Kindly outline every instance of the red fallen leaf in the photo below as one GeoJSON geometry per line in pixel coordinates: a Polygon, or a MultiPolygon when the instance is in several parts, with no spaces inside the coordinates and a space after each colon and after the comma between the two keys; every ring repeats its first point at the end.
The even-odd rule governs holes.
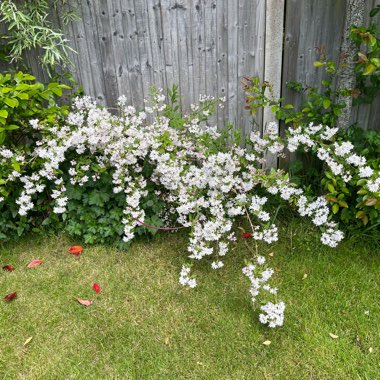
{"type": "Polygon", "coordinates": [[[28,269],[31,269],[41,265],[43,261],[41,260],[36,259],[36,260],[31,261],[27,266],[28,269]]]}
{"type": "Polygon", "coordinates": [[[252,233],[243,233],[242,236],[245,240],[246,239],[252,237],[252,233]]]}
{"type": "Polygon", "coordinates": [[[89,305],[93,304],[93,300],[86,300],[78,298],[75,299],[82,305],[86,307],[91,306],[89,305]]]}
{"type": "Polygon", "coordinates": [[[83,250],[83,247],[81,246],[72,246],[68,249],[68,253],[72,254],[78,257],[79,256],[80,256],[83,250]]]}
{"type": "Polygon", "coordinates": [[[16,269],[12,266],[14,265],[9,265],[11,264],[7,265],[6,265],[2,267],[2,269],[10,272],[15,270],[16,269]]]}
{"type": "Polygon", "coordinates": [[[94,283],[93,286],[94,291],[99,294],[101,291],[101,289],[99,285],[100,284],[94,283]]]}
{"type": "Polygon", "coordinates": [[[12,292],[14,293],[11,293],[5,296],[4,299],[5,301],[9,302],[16,298],[17,297],[17,293],[16,292],[12,292]]]}

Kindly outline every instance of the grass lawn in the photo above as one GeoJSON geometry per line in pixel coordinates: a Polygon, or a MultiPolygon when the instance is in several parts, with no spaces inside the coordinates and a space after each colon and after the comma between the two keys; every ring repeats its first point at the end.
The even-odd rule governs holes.
{"type": "Polygon", "coordinates": [[[18,297],[11,302],[0,301],[0,379],[295,379],[380,379],[380,250],[378,245],[361,240],[344,242],[335,250],[322,246],[317,235],[310,225],[294,220],[281,228],[281,242],[272,246],[259,246],[262,253],[275,252],[270,259],[278,272],[276,278],[281,297],[286,303],[286,318],[284,327],[273,330],[259,324],[256,312],[252,311],[248,291],[249,282],[241,273],[244,258],[251,256],[242,241],[225,261],[225,268],[214,272],[206,262],[197,263],[193,271],[197,276],[198,287],[192,291],[178,285],[178,275],[186,253],[186,237],[181,234],[163,234],[155,241],[136,241],[127,253],[103,246],[87,247],[79,260],[66,253],[68,246],[79,243],[63,236],[30,238],[0,247],[0,265],[14,264],[15,272],[0,271],[0,296],[17,291],[18,297]],[[94,304],[85,309],[74,298],[94,299],[94,304]],[[43,259],[43,265],[33,269],[25,269],[32,259],[43,259]],[[102,292],[98,295],[91,289],[94,282],[101,284],[102,292]],[[329,332],[338,335],[337,340],[330,337],[329,332]],[[268,346],[262,345],[267,339],[273,342],[268,346]],[[23,346],[30,336],[32,341],[23,346]]]}

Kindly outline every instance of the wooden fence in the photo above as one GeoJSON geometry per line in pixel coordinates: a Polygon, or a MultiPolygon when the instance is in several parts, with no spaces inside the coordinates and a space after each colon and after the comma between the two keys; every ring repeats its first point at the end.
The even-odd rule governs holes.
{"type": "MultiPolygon", "coordinates": [[[[244,95],[240,83],[243,75],[255,75],[274,83],[277,95],[285,96],[287,102],[300,104],[300,97],[286,88],[286,81],[300,81],[312,86],[320,83],[323,70],[314,68],[312,63],[318,59],[322,49],[330,60],[338,60],[346,5],[346,0],[76,0],[76,9],[82,19],[70,24],[66,29],[67,38],[77,53],[72,55],[74,76],[87,92],[103,104],[113,107],[118,96],[124,93],[135,107],[142,107],[151,84],[166,88],[178,83],[182,97],[182,109],[186,112],[191,102],[196,102],[200,94],[226,96],[227,101],[224,109],[218,111],[216,122],[224,125],[228,119],[246,134],[252,129],[252,122],[247,110],[244,109],[244,95]]],[[[370,106],[361,106],[354,111],[353,121],[358,121],[363,128],[374,128],[379,130],[380,102],[370,106]]],[[[27,59],[34,73],[41,79],[48,80],[33,55],[28,53],[27,59]]],[[[366,0],[367,14],[379,0],[366,0]]],[[[271,117],[261,114],[259,122],[263,123],[271,117]]]]}

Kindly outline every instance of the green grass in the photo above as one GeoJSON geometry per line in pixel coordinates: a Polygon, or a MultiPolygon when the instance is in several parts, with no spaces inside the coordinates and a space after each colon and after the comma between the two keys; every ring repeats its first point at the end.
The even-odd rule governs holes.
{"type": "Polygon", "coordinates": [[[241,273],[244,259],[250,256],[244,244],[240,243],[228,257],[222,270],[213,271],[205,261],[194,266],[199,286],[191,291],[178,285],[178,274],[186,254],[186,237],[180,234],[163,235],[153,242],[137,241],[127,253],[103,246],[87,247],[79,260],[66,253],[68,246],[77,242],[61,236],[30,238],[0,247],[0,265],[12,264],[17,268],[13,273],[0,271],[0,296],[17,290],[18,298],[9,303],[0,301],[0,379],[293,379],[380,379],[380,250],[376,244],[364,241],[345,242],[336,250],[323,247],[309,225],[294,221],[282,228],[280,242],[272,247],[260,246],[261,253],[275,252],[270,259],[277,270],[276,278],[282,298],[287,304],[285,325],[275,331],[260,325],[250,303],[248,292],[248,281],[241,273]],[[86,309],[75,301],[74,297],[95,299],[95,303],[86,309]],[[25,266],[33,259],[43,259],[43,265],[29,271],[25,266]],[[102,286],[102,294],[96,295],[92,289],[94,281],[102,286]],[[34,337],[28,345],[22,346],[28,337],[34,337]],[[329,335],[330,331],[340,337],[334,340],[329,335]],[[265,340],[273,342],[268,346],[262,345],[265,340]]]}

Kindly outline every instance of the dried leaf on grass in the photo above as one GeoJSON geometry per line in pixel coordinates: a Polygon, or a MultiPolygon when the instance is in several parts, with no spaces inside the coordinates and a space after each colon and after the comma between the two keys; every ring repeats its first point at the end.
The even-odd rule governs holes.
{"type": "Polygon", "coordinates": [[[93,304],[94,301],[92,300],[85,300],[80,298],[76,298],[77,301],[82,305],[86,307],[87,307],[93,304]]]}
{"type": "Polygon", "coordinates": [[[34,259],[36,260],[32,260],[27,266],[28,269],[32,269],[41,265],[43,262],[42,260],[34,259]]]}
{"type": "Polygon", "coordinates": [[[93,286],[94,291],[98,294],[101,292],[101,289],[99,285],[100,284],[94,283],[93,286]]]}
{"type": "Polygon", "coordinates": [[[33,337],[29,337],[24,343],[23,346],[26,346],[27,345],[32,341],[33,337]]]}
{"type": "Polygon", "coordinates": [[[2,267],[2,269],[10,272],[15,270],[16,269],[12,266],[14,265],[9,265],[11,264],[7,265],[6,265],[2,267]]]}
{"type": "Polygon", "coordinates": [[[68,253],[72,254],[78,257],[82,254],[83,250],[83,247],[81,246],[72,246],[68,249],[68,253]]]}
{"type": "Polygon", "coordinates": [[[7,294],[4,298],[5,301],[9,302],[13,300],[17,297],[17,292],[14,292],[7,294]]]}

